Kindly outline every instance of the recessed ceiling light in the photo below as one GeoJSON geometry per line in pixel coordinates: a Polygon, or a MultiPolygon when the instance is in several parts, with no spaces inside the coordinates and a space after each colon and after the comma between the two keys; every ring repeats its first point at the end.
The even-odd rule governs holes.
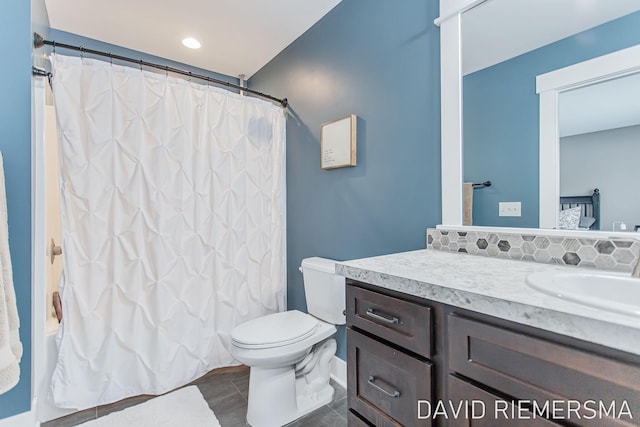
{"type": "Polygon", "coordinates": [[[187,47],[193,49],[197,49],[201,47],[201,43],[197,40],[193,38],[186,38],[182,40],[182,44],[187,47]]]}

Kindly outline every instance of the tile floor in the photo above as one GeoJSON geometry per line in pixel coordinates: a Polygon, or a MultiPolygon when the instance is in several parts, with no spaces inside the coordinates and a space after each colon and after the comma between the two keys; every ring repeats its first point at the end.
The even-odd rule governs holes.
{"type": "MultiPolygon", "coordinates": [[[[249,367],[241,366],[215,370],[194,381],[191,385],[196,385],[215,414],[222,427],[247,427],[246,414],[249,379],[249,367]]],[[[304,417],[288,425],[288,427],[347,427],[347,402],[345,389],[332,382],[336,391],[334,399],[331,403],[304,417]]],[[[146,395],[133,397],[111,404],[89,409],[47,422],[42,424],[42,427],[71,427],[145,401],[154,397],[146,395]]]]}

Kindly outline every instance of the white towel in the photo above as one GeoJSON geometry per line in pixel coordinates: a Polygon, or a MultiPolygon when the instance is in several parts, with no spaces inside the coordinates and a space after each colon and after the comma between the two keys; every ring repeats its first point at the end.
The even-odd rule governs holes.
{"type": "Polygon", "coordinates": [[[17,384],[20,375],[19,362],[22,355],[22,346],[18,335],[19,323],[13,279],[10,254],[9,250],[7,212],[5,184],[2,154],[0,152],[0,394],[7,391],[17,384]]]}

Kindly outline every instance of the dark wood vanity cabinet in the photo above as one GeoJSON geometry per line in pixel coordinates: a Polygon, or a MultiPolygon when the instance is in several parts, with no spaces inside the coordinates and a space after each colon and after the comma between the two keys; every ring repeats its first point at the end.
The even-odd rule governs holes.
{"type": "MultiPolygon", "coordinates": [[[[457,417],[450,409],[451,415],[447,421],[450,427],[511,427],[519,423],[512,417],[495,417],[495,408],[510,414],[514,413],[517,409],[512,402],[504,400],[500,397],[454,374],[450,374],[447,379],[448,391],[447,400],[455,403],[461,403],[459,415],[457,417]]],[[[559,426],[555,423],[540,417],[534,418],[534,414],[529,411],[525,410],[518,414],[522,424],[533,427],[559,426]]]]}
{"type": "Polygon", "coordinates": [[[432,363],[429,359],[432,347],[431,326],[431,309],[427,306],[351,285],[347,289],[347,391],[350,410],[349,425],[402,426],[432,426],[430,419],[419,420],[416,416],[416,401],[432,401],[432,363]]]}
{"type": "Polygon", "coordinates": [[[448,351],[448,370],[478,383],[489,389],[499,390],[500,394],[520,402],[519,408],[538,408],[533,415],[541,413],[559,422],[567,420],[579,425],[596,426],[628,426],[640,424],[640,366],[638,362],[625,363],[623,353],[619,359],[613,353],[606,356],[594,353],[595,347],[582,342],[579,347],[572,347],[560,342],[563,338],[558,337],[558,343],[524,333],[463,317],[457,314],[449,314],[447,319],[449,344],[448,351]],[[628,416],[629,411],[633,417],[628,416]]]}
{"type": "Polygon", "coordinates": [[[640,357],[523,325],[347,279],[347,365],[349,426],[515,426],[640,426],[640,357]]]}

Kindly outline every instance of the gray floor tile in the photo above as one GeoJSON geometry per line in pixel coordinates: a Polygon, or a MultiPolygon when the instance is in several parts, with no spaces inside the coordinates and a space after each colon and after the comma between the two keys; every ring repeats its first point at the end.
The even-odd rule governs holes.
{"type": "Polygon", "coordinates": [[[327,406],[326,405],[290,424],[286,425],[292,427],[347,427],[347,420],[343,417],[327,406]]]}
{"type": "Polygon", "coordinates": [[[246,399],[248,399],[249,380],[249,376],[248,375],[247,376],[232,381],[233,384],[236,388],[239,393],[246,399]]]}
{"type": "Polygon", "coordinates": [[[348,410],[347,402],[347,398],[345,396],[343,399],[337,400],[334,399],[331,403],[326,406],[328,406],[338,414],[344,418],[346,419],[348,410]]]}
{"type": "Polygon", "coordinates": [[[129,407],[137,405],[157,396],[149,395],[141,395],[128,398],[111,404],[99,406],[97,409],[97,417],[105,416],[111,413],[123,410],[129,407]]]}
{"type": "MultiPolygon", "coordinates": [[[[220,422],[222,427],[247,427],[246,416],[249,381],[249,368],[242,366],[215,370],[193,381],[190,385],[196,385],[220,422]]],[[[335,391],[333,402],[290,424],[291,427],[340,427],[347,426],[347,402],[345,389],[331,381],[335,391]]],[[[90,420],[146,401],[154,396],[143,395],[134,397],[112,404],[86,410],[42,424],[42,427],[71,427],[90,420]]]]}
{"type": "Polygon", "coordinates": [[[236,392],[222,398],[217,399],[209,404],[219,421],[222,427],[242,427],[247,426],[246,419],[247,403],[246,399],[236,392]]]}
{"type": "Polygon", "coordinates": [[[196,384],[198,388],[209,405],[215,411],[218,401],[226,400],[229,396],[236,395],[244,400],[246,405],[246,399],[241,396],[237,389],[231,381],[227,380],[218,381],[216,378],[211,378],[211,380],[205,383],[196,384]]]}
{"type": "Polygon", "coordinates": [[[74,413],[57,419],[46,422],[41,424],[41,427],[72,427],[77,425],[97,418],[97,413],[96,408],[91,408],[85,410],[74,413]]]}

